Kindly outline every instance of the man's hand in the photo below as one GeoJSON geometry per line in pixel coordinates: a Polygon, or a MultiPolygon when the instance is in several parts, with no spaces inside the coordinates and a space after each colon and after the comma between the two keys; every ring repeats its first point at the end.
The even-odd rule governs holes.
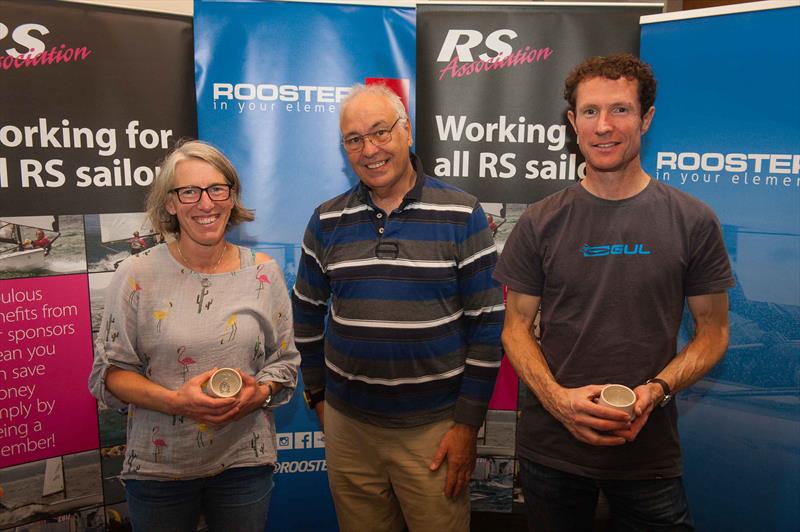
{"type": "Polygon", "coordinates": [[[319,401],[314,407],[319,419],[320,427],[324,433],[324,417],[325,401],[319,401]]]}
{"type": "Polygon", "coordinates": [[[590,385],[577,388],[560,388],[559,392],[550,399],[549,404],[545,405],[549,412],[579,441],[596,446],[612,446],[621,445],[629,441],[620,432],[630,430],[631,426],[631,418],[625,412],[609,407],[597,404],[596,400],[604,386],[600,385],[590,385]]]}
{"type": "Polygon", "coordinates": [[[478,428],[463,424],[457,423],[446,432],[441,441],[432,462],[429,467],[433,471],[437,470],[447,458],[447,476],[444,491],[446,497],[454,499],[464,491],[468,484],[475,466],[478,428]]]}
{"type": "Polygon", "coordinates": [[[634,410],[635,418],[628,429],[614,431],[615,435],[625,438],[626,441],[630,442],[634,441],[649,418],[649,416],[663,398],[663,391],[659,384],[654,383],[638,385],[634,390],[637,399],[634,405],[634,410]]]}

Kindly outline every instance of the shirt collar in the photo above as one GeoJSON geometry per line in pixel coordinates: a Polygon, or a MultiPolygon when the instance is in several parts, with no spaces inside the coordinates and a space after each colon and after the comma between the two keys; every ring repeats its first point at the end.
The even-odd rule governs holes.
{"type": "MultiPolygon", "coordinates": [[[[400,207],[401,208],[413,201],[417,201],[421,199],[423,189],[425,184],[426,178],[420,158],[413,152],[409,151],[410,160],[416,174],[415,183],[411,190],[406,193],[400,207]]],[[[363,182],[359,182],[358,191],[358,196],[362,203],[372,204],[369,194],[369,188],[363,182]]]]}

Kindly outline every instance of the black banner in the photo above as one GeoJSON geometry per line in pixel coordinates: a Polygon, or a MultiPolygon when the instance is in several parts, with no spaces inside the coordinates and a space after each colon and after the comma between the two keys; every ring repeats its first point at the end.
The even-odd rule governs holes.
{"type": "Polygon", "coordinates": [[[419,5],[418,9],[417,48],[417,148],[428,172],[472,193],[485,202],[530,203],[574,183],[583,173],[582,159],[566,116],[567,106],[562,96],[564,79],[572,67],[587,57],[617,52],[638,53],[640,16],[660,12],[660,7],[510,6],[437,6],[419,5]]]}
{"type": "Polygon", "coordinates": [[[190,18],[53,1],[0,0],[0,197],[0,212],[3,216],[102,213],[142,211],[144,195],[155,174],[157,162],[178,137],[196,136],[192,23],[190,18]]]}

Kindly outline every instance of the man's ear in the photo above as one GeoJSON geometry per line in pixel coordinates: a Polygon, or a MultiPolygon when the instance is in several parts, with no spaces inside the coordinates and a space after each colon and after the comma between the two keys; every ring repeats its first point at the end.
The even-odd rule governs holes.
{"type": "Polygon", "coordinates": [[[642,119],[642,136],[648,131],[653,119],[655,111],[655,107],[651,106],[645,114],[642,119]]]}
{"type": "Polygon", "coordinates": [[[575,122],[575,115],[573,111],[572,110],[568,110],[567,115],[567,117],[572,127],[576,134],[577,136],[577,130],[575,122]]]}

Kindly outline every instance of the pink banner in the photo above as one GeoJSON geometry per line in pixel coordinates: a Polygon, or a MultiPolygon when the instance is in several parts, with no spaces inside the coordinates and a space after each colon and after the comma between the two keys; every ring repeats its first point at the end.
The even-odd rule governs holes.
{"type": "Polygon", "coordinates": [[[488,408],[491,410],[517,410],[518,394],[518,387],[519,381],[517,376],[506,355],[504,355],[502,359],[495,386],[488,408]]]}
{"type": "Polygon", "coordinates": [[[4,467],[97,448],[99,444],[96,403],[86,387],[92,363],[90,316],[87,275],[81,275],[30,278],[0,281],[0,467],[4,467]]]}
{"type": "MultiPolygon", "coordinates": [[[[494,390],[488,406],[489,410],[517,410],[519,388],[519,379],[514,370],[507,356],[504,354],[501,362],[501,366],[495,384],[494,390]]],[[[507,287],[504,286],[504,302],[507,302],[507,287]]]]}

